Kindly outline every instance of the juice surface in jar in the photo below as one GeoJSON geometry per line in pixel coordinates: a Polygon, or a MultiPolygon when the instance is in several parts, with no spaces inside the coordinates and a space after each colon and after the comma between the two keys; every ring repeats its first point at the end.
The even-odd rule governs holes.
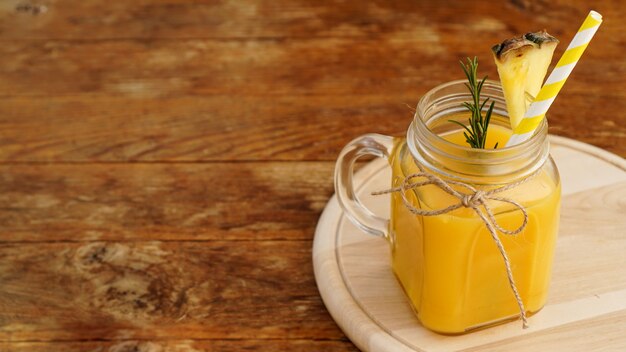
{"type": "MultiPolygon", "coordinates": [[[[456,334],[518,318],[519,309],[509,284],[503,259],[483,221],[469,208],[461,208],[448,213],[435,216],[421,216],[413,214],[405,207],[399,194],[393,193],[391,199],[391,219],[389,228],[392,239],[392,267],[422,324],[432,330],[443,333],[456,334]]],[[[516,285],[528,314],[533,314],[542,308],[546,300],[558,227],[560,196],[560,182],[553,177],[554,171],[543,167],[539,174],[524,184],[498,194],[521,203],[528,213],[528,223],[523,232],[516,235],[498,234],[509,258],[516,285]]],[[[432,184],[407,191],[408,198],[415,207],[428,210],[441,209],[460,201],[432,184]]],[[[390,159],[393,187],[397,187],[407,175],[419,172],[404,140],[399,138],[390,159]]],[[[503,228],[511,230],[519,227],[523,220],[522,212],[507,203],[488,201],[497,221],[503,228]]],[[[496,143],[503,147],[512,132],[503,126],[493,125],[488,130],[486,148],[492,148],[496,143]]],[[[452,143],[467,146],[462,131],[458,130],[441,136],[452,143]]],[[[495,185],[483,186],[475,184],[477,188],[486,190],[495,185]]]]}

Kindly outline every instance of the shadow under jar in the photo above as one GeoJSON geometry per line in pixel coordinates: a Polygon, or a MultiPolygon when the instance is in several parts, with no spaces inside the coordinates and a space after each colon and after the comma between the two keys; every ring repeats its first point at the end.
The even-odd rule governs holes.
{"type": "MultiPolygon", "coordinates": [[[[481,96],[495,102],[485,149],[473,149],[466,145],[462,127],[449,121],[454,120],[467,125],[470,113],[461,103],[472,100],[463,81],[453,81],[434,88],[420,99],[415,116],[405,138],[396,138],[375,134],[362,135],[346,145],[339,157],[335,172],[335,187],[339,202],[349,218],[364,231],[387,239],[391,247],[393,271],[397,277],[421,323],[433,331],[448,334],[458,334],[516,319],[521,312],[511,288],[503,258],[483,219],[471,207],[461,207],[448,213],[433,216],[417,215],[410,211],[399,192],[391,193],[391,213],[389,219],[379,218],[366,209],[356,197],[352,182],[353,163],[361,156],[370,154],[388,159],[392,172],[391,187],[399,187],[409,175],[422,171],[436,176],[447,182],[452,181],[464,183],[484,192],[526,181],[496,194],[521,204],[527,214],[527,224],[519,234],[508,235],[498,231],[497,235],[507,255],[514,280],[527,315],[532,315],[541,309],[546,302],[559,221],[561,190],[559,174],[549,152],[546,119],[530,139],[516,146],[504,147],[511,133],[500,84],[490,81],[485,82],[481,96]]],[[[458,198],[445,192],[437,185],[430,184],[403,191],[410,206],[427,211],[442,209],[461,202],[458,198]]],[[[507,230],[517,229],[524,221],[523,211],[510,203],[488,199],[487,203],[498,225],[507,230]]],[[[466,187],[450,184],[457,192],[468,194],[466,187]]]]}

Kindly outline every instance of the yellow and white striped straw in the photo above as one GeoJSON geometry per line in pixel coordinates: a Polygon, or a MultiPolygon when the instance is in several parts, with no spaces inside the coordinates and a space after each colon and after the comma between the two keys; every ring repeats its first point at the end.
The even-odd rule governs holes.
{"type": "Polygon", "coordinates": [[[530,138],[543,119],[547,111],[550,107],[592,38],[602,22],[602,17],[597,11],[590,11],[588,15],[569,45],[542,87],[534,101],[527,110],[524,117],[515,129],[506,146],[512,146],[520,143],[530,138]]]}

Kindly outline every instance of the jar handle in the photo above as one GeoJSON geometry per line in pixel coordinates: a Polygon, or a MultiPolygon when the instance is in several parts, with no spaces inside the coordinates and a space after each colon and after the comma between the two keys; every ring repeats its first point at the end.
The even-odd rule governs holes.
{"type": "Polygon", "coordinates": [[[370,210],[365,207],[357,197],[354,189],[353,178],[354,163],[359,158],[366,155],[371,155],[383,158],[388,159],[392,152],[394,144],[393,137],[379,134],[365,134],[353,140],[344,147],[339,156],[336,164],[334,180],[336,193],[338,201],[349,219],[357,226],[364,231],[371,234],[385,238],[388,238],[388,228],[389,220],[374,215],[370,210]]]}

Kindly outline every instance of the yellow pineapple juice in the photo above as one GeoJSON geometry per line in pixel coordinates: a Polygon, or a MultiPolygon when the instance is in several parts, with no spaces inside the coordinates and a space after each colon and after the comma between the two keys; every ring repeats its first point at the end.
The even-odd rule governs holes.
{"type": "MultiPolygon", "coordinates": [[[[443,333],[455,334],[517,318],[519,309],[509,284],[503,259],[485,225],[472,208],[460,208],[449,213],[435,216],[415,216],[405,206],[399,193],[393,193],[391,199],[391,210],[389,228],[392,251],[392,267],[422,324],[432,330],[443,333]]],[[[528,223],[523,232],[516,235],[498,234],[510,260],[514,279],[528,314],[533,314],[542,308],[546,301],[558,225],[560,202],[560,183],[553,170],[543,168],[539,174],[525,183],[497,195],[515,200],[523,205],[528,213],[528,223]]],[[[460,201],[432,184],[407,191],[407,195],[413,205],[426,210],[441,209],[460,201]]],[[[403,138],[397,139],[389,159],[392,169],[392,186],[397,187],[407,175],[419,172],[403,138]]],[[[524,219],[521,211],[509,204],[490,200],[489,204],[499,225],[510,230],[518,228],[524,219]]],[[[486,147],[491,149],[497,143],[503,147],[512,132],[505,127],[492,124],[488,131],[486,147]]],[[[467,146],[461,130],[440,135],[446,140],[458,145],[467,146]]],[[[475,183],[476,188],[487,190],[495,185],[482,186],[475,183]]],[[[466,189],[457,189],[466,193],[466,189]]]]}

